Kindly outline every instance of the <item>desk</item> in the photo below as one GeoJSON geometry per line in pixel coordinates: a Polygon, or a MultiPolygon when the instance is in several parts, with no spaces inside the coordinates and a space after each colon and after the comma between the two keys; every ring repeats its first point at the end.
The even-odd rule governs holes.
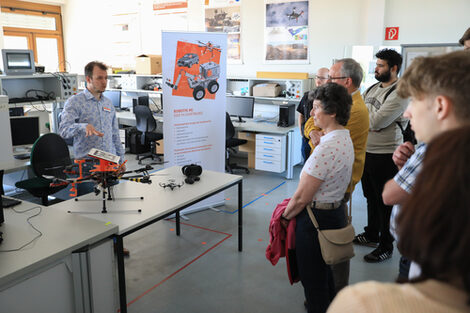
{"type": "Polygon", "coordinates": [[[236,130],[240,131],[257,133],[261,133],[274,134],[279,135],[286,136],[287,140],[286,159],[287,164],[286,177],[288,179],[293,179],[293,167],[297,164],[301,162],[300,150],[301,148],[301,137],[299,133],[299,128],[296,124],[288,127],[279,127],[275,124],[263,122],[255,122],[252,120],[247,119],[246,122],[242,123],[235,121],[232,122],[236,130]]]}
{"type": "MultiPolygon", "coordinates": [[[[16,252],[0,252],[0,300],[2,312],[75,312],[77,299],[73,300],[77,290],[73,281],[80,272],[72,270],[68,263],[71,263],[72,255],[79,249],[84,249],[107,239],[110,253],[108,255],[112,256],[112,244],[109,238],[117,232],[118,227],[111,224],[105,225],[105,223],[77,215],[72,215],[56,210],[51,207],[42,207],[41,214],[31,219],[31,223],[39,229],[43,235],[27,246],[16,252]],[[29,301],[24,301],[26,296],[29,301]]],[[[39,208],[28,213],[19,214],[10,209],[4,209],[5,221],[0,227],[4,240],[0,246],[0,250],[16,249],[34,238],[37,234],[25,220],[39,211],[39,208]]],[[[41,206],[24,201],[19,205],[14,210],[21,211],[41,206]]],[[[107,265],[112,262],[111,257],[101,264],[107,265]]],[[[110,301],[109,307],[115,301],[110,301]]]]}
{"type": "MultiPolygon", "coordinates": [[[[134,112],[122,111],[120,112],[116,112],[116,116],[118,120],[118,124],[120,125],[131,126],[136,126],[136,120],[134,112]]],[[[163,122],[163,118],[162,116],[158,116],[154,114],[154,116],[155,120],[159,122],[163,122]]]]}
{"type": "MultiPolygon", "coordinates": [[[[293,167],[301,161],[300,149],[301,151],[302,138],[299,133],[299,127],[295,125],[287,127],[279,127],[275,124],[263,122],[255,122],[251,119],[246,119],[246,122],[240,123],[233,120],[233,125],[237,131],[243,131],[257,133],[277,134],[278,135],[286,136],[287,140],[286,159],[287,164],[286,177],[288,179],[293,179],[293,167]]],[[[134,126],[136,125],[134,112],[117,112],[116,115],[118,119],[118,123],[121,125],[130,126],[134,126]]],[[[157,121],[163,122],[163,117],[159,116],[154,116],[157,121]]]]}
{"type": "MultiPolygon", "coordinates": [[[[238,184],[238,250],[242,252],[242,177],[235,175],[205,170],[200,177],[200,181],[192,185],[187,184],[173,190],[159,186],[159,182],[166,182],[171,178],[177,183],[183,182],[185,177],[181,171],[181,167],[175,166],[156,172],[156,176],[152,176],[152,185],[129,182],[122,182],[114,187],[114,194],[121,197],[132,196],[144,196],[144,200],[107,201],[108,214],[101,214],[102,202],[98,201],[94,202],[69,200],[52,206],[59,210],[88,211],[79,215],[105,222],[109,222],[120,226],[116,236],[119,284],[120,304],[121,312],[127,312],[127,306],[123,249],[123,238],[139,230],[171,215],[176,213],[176,233],[180,236],[180,211],[196,203],[238,184]],[[135,210],[140,208],[143,212],[139,213],[125,212],[127,210],[135,210]],[[92,207],[93,211],[89,212],[92,207]]],[[[94,199],[101,200],[101,195],[88,194],[78,199],[94,199]]]]}

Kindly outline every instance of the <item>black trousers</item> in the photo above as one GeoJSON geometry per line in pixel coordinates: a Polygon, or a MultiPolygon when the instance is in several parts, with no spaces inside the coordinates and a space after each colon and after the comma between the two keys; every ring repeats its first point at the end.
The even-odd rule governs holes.
{"type": "Polygon", "coordinates": [[[378,241],[380,247],[390,250],[393,249],[393,243],[394,239],[390,233],[389,228],[390,218],[392,206],[388,206],[383,203],[382,194],[385,183],[394,177],[397,172],[397,168],[392,159],[392,154],[382,154],[366,153],[364,172],[361,181],[364,195],[367,200],[368,224],[364,229],[368,238],[374,241],[378,241]]]}
{"type": "Polygon", "coordinates": [[[302,142],[301,151],[304,162],[309,158],[311,150],[311,148],[309,144],[309,140],[303,136],[302,137],[302,142]]]}
{"type": "MultiPolygon", "coordinates": [[[[322,257],[316,230],[305,208],[300,214],[296,216],[296,255],[300,279],[303,286],[309,313],[316,313],[325,312],[336,294],[332,272],[330,266],[325,263],[322,257]]],[[[334,210],[320,210],[314,209],[313,211],[321,229],[334,229],[344,227],[346,219],[344,205],[334,210]]]]}

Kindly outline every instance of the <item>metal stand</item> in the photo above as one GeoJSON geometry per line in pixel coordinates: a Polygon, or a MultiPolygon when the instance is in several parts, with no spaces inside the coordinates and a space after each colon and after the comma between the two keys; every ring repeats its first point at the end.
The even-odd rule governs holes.
{"type": "MultiPolygon", "coordinates": [[[[131,210],[125,210],[117,212],[107,212],[106,201],[109,200],[113,201],[118,200],[144,200],[143,196],[130,197],[114,198],[110,195],[112,194],[111,189],[112,186],[107,185],[107,179],[105,178],[101,187],[102,199],[102,204],[103,204],[101,212],[91,211],[68,211],[68,213],[80,213],[93,214],[100,213],[104,214],[111,213],[141,213],[142,211],[141,209],[131,210]]],[[[97,199],[83,199],[75,198],[75,201],[101,201],[97,199]]]]}

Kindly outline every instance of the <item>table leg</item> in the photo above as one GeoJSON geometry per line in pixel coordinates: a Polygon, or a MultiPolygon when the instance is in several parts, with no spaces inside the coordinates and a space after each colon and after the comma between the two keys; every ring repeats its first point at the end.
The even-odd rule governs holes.
{"type": "Polygon", "coordinates": [[[286,137],[287,141],[287,169],[286,178],[288,179],[292,179],[293,177],[293,166],[294,168],[293,161],[293,136],[294,132],[290,131],[287,135],[286,137]]]}
{"type": "Polygon", "coordinates": [[[176,232],[177,236],[180,236],[180,211],[177,211],[176,214],[176,232]]]}
{"type": "Polygon", "coordinates": [[[243,216],[242,212],[243,208],[242,209],[243,201],[243,195],[242,197],[243,192],[242,183],[242,179],[238,184],[238,249],[241,253],[242,249],[242,245],[243,239],[242,233],[243,223],[243,216]]]}
{"type": "Polygon", "coordinates": [[[126,287],[125,282],[125,276],[124,259],[123,244],[123,240],[122,236],[117,236],[116,238],[117,258],[118,274],[119,288],[120,308],[120,312],[122,313],[126,313],[127,311],[126,287]]]}

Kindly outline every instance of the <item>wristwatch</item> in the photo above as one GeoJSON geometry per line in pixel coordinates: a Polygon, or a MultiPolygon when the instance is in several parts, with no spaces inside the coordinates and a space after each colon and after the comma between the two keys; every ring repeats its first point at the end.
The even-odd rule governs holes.
{"type": "Polygon", "coordinates": [[[284,215],[281,215],[281,219],[282,219],[289,222],[290,220],[291,219],[287,219],[284,215]]]}

